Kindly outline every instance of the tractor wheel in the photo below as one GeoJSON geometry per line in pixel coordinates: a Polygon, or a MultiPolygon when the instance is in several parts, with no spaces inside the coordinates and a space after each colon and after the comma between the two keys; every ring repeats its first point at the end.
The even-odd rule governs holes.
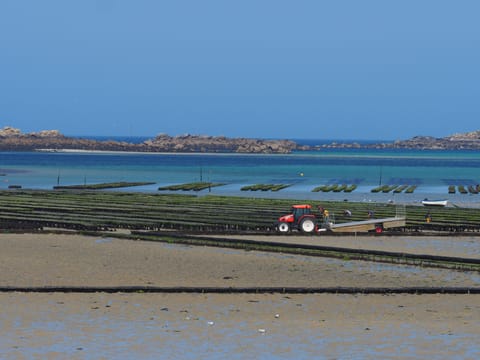
{"type": "Polygon", "coordinates": [[[287,223],[283,222],[277,225],[279,226],[277,228],[280,233],[288,233],[290,230],[290,225],[287,223]]]}
{"type": "Polygon", "coordinates": [[[305,233],[310,233],[314,231],[316,226],[316,224],[314,220],[310,218],[306,218],[301,221],[300,226],[301,231],[305,233]]]}

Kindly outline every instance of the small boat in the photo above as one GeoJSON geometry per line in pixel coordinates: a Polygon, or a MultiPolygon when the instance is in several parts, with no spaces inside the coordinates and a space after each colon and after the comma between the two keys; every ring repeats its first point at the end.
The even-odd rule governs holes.
{"type": "Polygon", "coordinates": [[[438,206],[443,207],[447,205],[448,204],[448,200],[432,200],[424,199],[422,202],[423,205],[426,206],[438,206]]]}

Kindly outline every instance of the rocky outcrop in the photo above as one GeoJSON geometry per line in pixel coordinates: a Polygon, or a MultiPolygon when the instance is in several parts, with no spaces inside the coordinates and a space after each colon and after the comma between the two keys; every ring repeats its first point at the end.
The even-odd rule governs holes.
{"type": "Polygon", "coordinates": [[[64,136],[58,130],[46,130],[35,133],[23,133],[18,129],[6,127],[0,131],[0,150],[16,151],[57,150],[67,149],[101,151],[161,152],[200,152],[209,153],[213,152],[220,153],[288,153],[299,148],[295,142],[287,140],[268,140],[241,138],[234,138],[190,135],[172,136],[161,134],[152,139],[140,144],[112,141],[102,141],[64,136]]]}
{"type": "Polygon", "coordinates": [[[363,148],[386,149],[408,149],[431,150],[480,150],[480,130],[466,133],[460,133],[441,138],[439,138],[428,136],[416,136],[407,140],[398,140],[393,142],[368,144],[348,143],[334,143],[323,145],[320,148],[363,148]]]}
{"type": "Polygon", "coordinates": [[[218,137],[206,136],[185,135],[173,137],[164,134],[160,134],[155,138],[144,143],[146,146],[157,149],[160,151],[183,152],[216,152],[255,153],[289,153],[297,148],[296,142],[285,140],[266,140],[242,138],[227,138],[222,136],[218,137]]]}
{"type": "Polygon", "coordinates": [[[456,134],[441,138],[437,138],[429,136],[416,136],[411,139],[402,141],[395,141],[392,145],[393,148],[420,149],[429,149],[434,150],[438,149],[447,150],[454,150],[471,149],[473,150],[480,149],[480,131],[471,132],[462,134],[456,134]]]}
{"type": "Polygon", "coordinates": [[[306,151],[314,149],[332,148],[355,149],[363,148],[386,149],[435,149],[448,150],[465,149],[480,150],[480,130],[461,134],[455,134],[442,138],[437,138],[429,136],[416,136],[407,140],[399,140],[392,142],[369,144],[361,144],[357,142],[335,142],[314,147],[298,145],[296,142],[288,140],[269,140],[245,138],[234,138],[192,135],[188,134],[177,136],[170,136],[166,134],[159,134],[154,138],[139,144],[109,140],[105,141],[64,136],[57,130],[47,130],[30,133],[23,133],[18,129],[11,127],[4,127],[0,132],[0,151],[26,151],[49,150],[53,151],[65,149],[76,150],[105,151],[153,152],[220,153],[246,153],[285,154],[294,151],[306,151]]]}
{"type": "Polygon", "coordinates": [[[471,132],[454,134],[445,138],[454,141],[476,141],[480,140],[480,130],[476,130],[471,132]]]}
{"type": "Polygon", "coordinates": [[[0,138],[13,137],[21,136],[22,134],[20,130],[20,129],[13,128],[8,126],[7,126],[0,130],[0,138]]]}

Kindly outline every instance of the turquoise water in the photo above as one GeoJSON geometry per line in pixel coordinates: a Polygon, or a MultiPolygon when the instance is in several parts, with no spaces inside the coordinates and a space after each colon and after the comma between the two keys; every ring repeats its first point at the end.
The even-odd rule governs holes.
{"type": "Polygon", "coordinates": [[[475,185],[480,183],[480,151],[423,151],[401,150],[325,150],[313,152],[302,152],[286,155],[190,154],[78,153],[0,152],[0,188],[6,189],[10,185],[19,185],[24,188],[41,189],[50,189],[57,184],[66,185],[124,181],[155,181],[155,185],[128,189],[133,191],[156,192],[159,186],[198,181],[208,181],[224,183],[223,187],[213,188],[212,192],[224,195],[242,195],[264,197],[324,198],[381,201],[396,199],[406,201],[418,201],[424,198],[445,198],[459,202],[476,202],[480,195],[448,195],[448,185],[475,185]],[[380,184],[418,185],[414,194],[373,194],[370,190],[380,184]],[[275,183],[290,184],[288,188],[276,193],[268,192],[256,193],[240,191],[240,187],[258,183],[275,183]],[[311,193],[313,187],[333,183],[357,184],[358,188],[352,193],[311,193]]]}

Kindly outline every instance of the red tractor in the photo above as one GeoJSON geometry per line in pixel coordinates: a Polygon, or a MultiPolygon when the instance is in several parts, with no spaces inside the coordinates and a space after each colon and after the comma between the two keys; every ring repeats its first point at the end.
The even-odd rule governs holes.
{"type": "Polygon", "coordinates": [[[279,218],[275,225],[276,229],[281,233],[288,233],[293,229],[297,229],[305,233],[311,233],[317,230],[317,226],[318,220],[314,213],[312,213],[312,209],[311,205],[306,204],[302,205],[293,205],[290,214],[282,216],[279,218]]]}

